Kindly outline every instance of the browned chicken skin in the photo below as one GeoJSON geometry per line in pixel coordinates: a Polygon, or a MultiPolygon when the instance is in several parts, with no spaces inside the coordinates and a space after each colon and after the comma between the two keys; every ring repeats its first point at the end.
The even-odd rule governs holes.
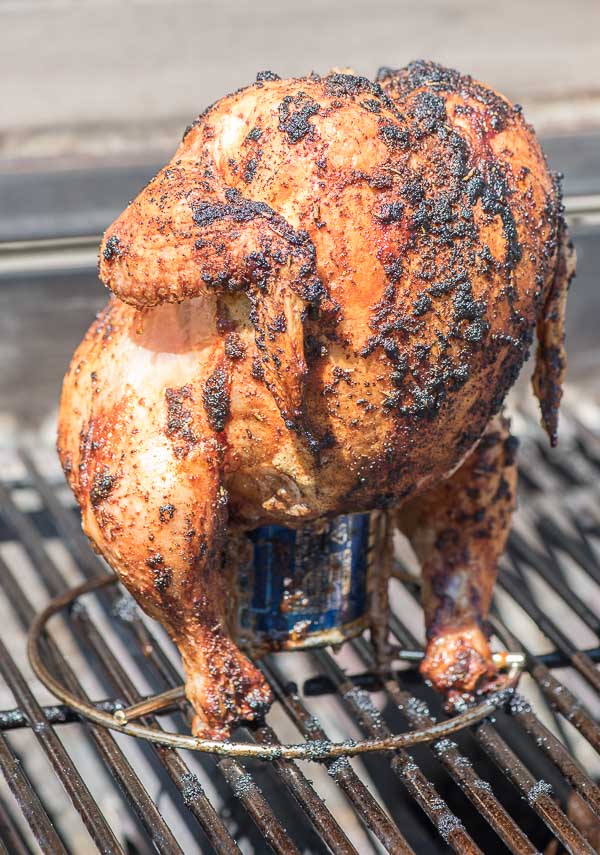
{"type": "Polygon", "coordinates": [[[399,72],[381,71],[378,84],[345,73],[282,81],[270,73],[211,107],[189,127],[175,156],[108,230],[101,249],[100,276],[115,295],[80,346],[65,380],[60,415],[58,451],[80,505],[85,531],[145,610],[164,624],[181,650],[198,733],[224,736],[238,720],[260,716],[272,700],[260,673],[230,639],[227,614],[236,543],[245,531],[269,522],[295,526],[324,515],[401,506],[398,517],[423,561],[425,609],[429,641],[423,672],[442,690],[461,694],[493,680],[494,670],[484,630],[496,569],[510,524],[515,478],[513,446],[497,413],[527,354],[537,325],[540,342],[535,384],[548,430],[554,438],[564,361],[561,314],[571,268],[557,185],[521,112],[489,88],[434,64],[418,62],[399,72]]]}

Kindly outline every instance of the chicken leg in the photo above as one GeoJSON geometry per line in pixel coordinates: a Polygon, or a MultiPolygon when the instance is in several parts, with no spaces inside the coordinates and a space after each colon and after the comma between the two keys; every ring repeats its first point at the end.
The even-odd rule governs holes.
{"type": "MultiPolygon", "coordinates": [[[[187,308],[167,306],[157,311],[160,317],[147,318],[116,300],[89,332],[78,351],[64,395],[70,397],[69,405],[76,411],[84,400],[89,409],[78,444],[67,434],[71,425],[63,425],[59,441],[62,463],[81,507],[84,530],[146,612],[165,627],[181,653],[186,676],[186,691],[196,713],[192,730],[199,735],[224,739],[236,722],[262,716],[272,701],[271,692],[260,673],[239,650],[228,634],[226,579],[223,569],[227,521],[227,493],[223,485],[223,458],[226,452],[225,432],[206,408],[208,393],[218,397],[233,370],[219,342],[208,344],[194,325],[186,322],[187,308]],[[162,351],[152,353],[151,346],[158,330],[162,351]],[[127,384],[120,373],[124,362],[127,366],[127,384]],[[67,448],[77,448],[76,455],[65,453],[67,448]],[[168,350],[180,349],[176,359],[168,350]]],[[[195,313],[203,313],[196,300],[195,313]]]]}
{"type": "Polygon", "coordinates": [[[445,694],[450,708],[466,693],[488,688],[493,683],[496,673],[485,630],[497,569],[497,562],[504,549],[514,508],[517,476],[515,457],[517,441],[510,436],[508,420],[497,415],[469,457],[452,476],[412,501],[399,511],[400,526],[409,539],[422,565],[422,593],[427,635],[426,655],[421,665],[421,673],[440,691],[445,694]]]}

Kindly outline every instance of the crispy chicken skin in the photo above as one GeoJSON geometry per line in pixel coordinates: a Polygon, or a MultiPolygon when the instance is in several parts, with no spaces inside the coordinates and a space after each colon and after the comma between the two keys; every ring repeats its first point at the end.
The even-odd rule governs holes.
{"type": "Polygon", "coordinates": [[[100,277],[115,295],[80,344],[65,380],[60,411],[58,452],[81,509],[85,531],[146,611],[165,625],[181,651],[198,734],[225,736],[238,721],[262,715],[272,699],[260,673],[231,640],[227,619],[237,542],[248,529],[271,522],[291,526],[322,516],[379,508],[393,508],[423,561],[425,610],[429,641],[423,673],[440,689],[460,694],[492,682],[495,674],[484,630],[498,559],[506,540],[514,496],[513,444],[497,414],[531,346],[536,325],[540,342],[535,384],[545,423],[554,438],[564,361],[562,330],[564,299],[572,268],[557,183],[519,109],[482,84],[431,63],[417,62],[400,71],[381,70],[378,84],[346,73],[286,80],[264,72],[255,84],[218,101],[189,127],[174,157],[105,233],[100,256],[100,277]]]}

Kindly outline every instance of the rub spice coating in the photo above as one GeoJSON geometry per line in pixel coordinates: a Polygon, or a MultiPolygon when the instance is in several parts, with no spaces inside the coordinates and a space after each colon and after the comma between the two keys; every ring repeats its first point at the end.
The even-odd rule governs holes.
{"type": "Polygon", "coordinates": [[[514,502],[514,448],[499,410],[538,333],[539,345],[534,385],[553,442],[565,363],[563,340],[564,299],[574,263],[564,225],[557,177],[550,173],[536,138],[518,108],[481,83],[432,63],[417,62],[400,71],[380,70],[376,83],[347,73],[283,80],[270,73],[212,106],[188,128],[174,157],[106,232],[100,252],[100,277],[115,294],[74,355],[63,389],[58,440],[61,461],[81,508],[85,531],[147,612],[165,625],[182,653],[197,733],[225,736],[238,721],[262,715],[273,698],[258,669],[235,647],[228,630],[228,592],[236,549],[245,531],[270,522],[295,527],[318,517],[376,508],[392,510],[423,561],[428,648],[423,670],[436,686],[454,696],[492,684],[495,674],[484,629],[498,558],[504,546],[514,502]]]}

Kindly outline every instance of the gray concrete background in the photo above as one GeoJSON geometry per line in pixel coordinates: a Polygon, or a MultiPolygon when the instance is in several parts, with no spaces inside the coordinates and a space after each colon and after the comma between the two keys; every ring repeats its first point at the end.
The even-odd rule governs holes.
{"type": "Polygon", "coordinates": [[[348,66],[372,76],[379,65],[402,65],[415,58],[432,58],[477,76],[525,106],[529,116],[542,130],[600,124],[600,3],[596,0],[505,0],[501,3],[470,0],[332,0],[328,2],[284,0],[102,0],[0,0],[0,157],[11,159],[78,152],[96,155],[172,147],[186,122],[213,100],[253,80],[257,71],[269,67],[283,76],[325,71],[334,66],[348,66]]]}

